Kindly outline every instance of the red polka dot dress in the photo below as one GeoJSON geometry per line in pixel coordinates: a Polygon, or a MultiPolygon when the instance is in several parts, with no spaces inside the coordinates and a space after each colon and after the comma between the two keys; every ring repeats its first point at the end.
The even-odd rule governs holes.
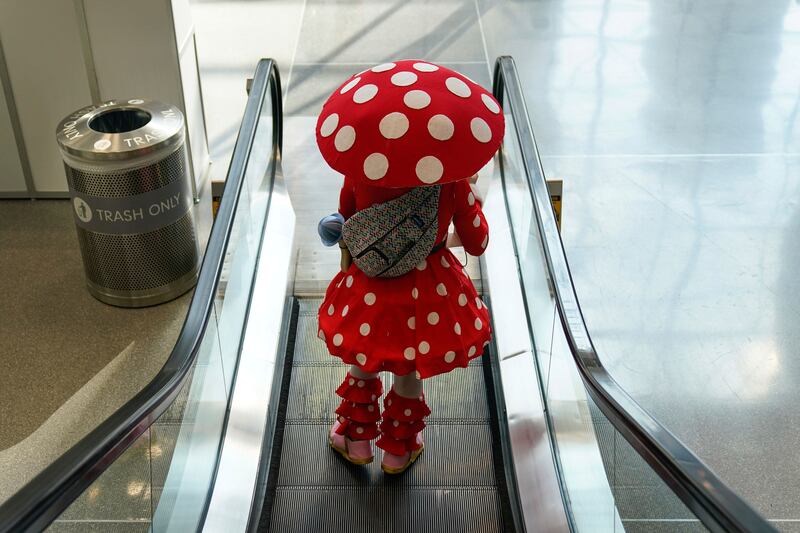
{"type": "MultiPolygon", "coordinates": [[[[480,356],[489,340],[491,331],[489,314],[457,257],[446,247],[432,254],[409,273],[395,278],[369,278],[353,263],[346,272],[341,272],[332,280],[319,311],[319,335],[326,343],[331,354],[368,372],[388,371],[402,375],[417,371],[420,378],[431,377],[467,365],[470,359],[480,356]]],[[[479,203],[466,180],[443,185],[441,189],[437,242],[444,242],[451,220],[467,252],[474,256],[482,254],[488,243],[488,227],[479,203]]],[[[383,202],[407,192],[403,189],[385,189],[357,183],[346,178],[340,197],[340,212],[347,218],[356,211],[377,202],[383,202]]]]}
{"type": "MultiPolygon", "coordinates": [[[[489,314],[458,259],[444,246],[451,222],[468,254],[481,255],[488,245],[488,228],[480,205],[467,181],[496,153],[504,134],[504,118],[499,103],[484,89],[456,71],[425,61],[406,60],[381,64],[351,76],[326,100],[317,122],[316,141],[327,164],[345,176],[338,207],[345,220],[363,209],[392,200],[417,187],[439,186],[437,234],[431,253],[408,272],[397,277],[367,277],[355,263],[332,280],[319,311],[319,333],[331,354],[369,374],[384,371],[425,379],[467,365],[470,359],[480,356],[491,335],[489,314]]],[[[343,399],[336,411],[337,419],[329,433],[330,446],[354,464],[365,464],[373,459],[364,441],[380,436],[376,444],[385,451],[381,468],[392,475],[404,471],[420,454],[424,445],[421,434],[430,411],[423,395],[402,396],[393,386],[384,399],[383,413],[379,413],[378,397],[383,393],[380,377],[358,378],[352,370],[335,392],[343,399]]]]}

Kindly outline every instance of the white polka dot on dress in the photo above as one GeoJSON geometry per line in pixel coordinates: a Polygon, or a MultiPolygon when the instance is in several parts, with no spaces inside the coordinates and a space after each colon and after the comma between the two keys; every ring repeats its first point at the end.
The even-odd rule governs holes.
{"type": "Polygon", "coordinates": [[[356,359],[359,364],[363,366],[364,365],[365,365],[367,361],[367,357],[364,353],[360,353],[356,355],[356,359]]]}
{"type": "Polygon", "coordinates": [[[445,82],[446,86],[449,91],[457,96],[464,98],[468,98],[471,94],[471,90],[467,84],[462,80],[458,78],[454,77],[448,77],[445,82]]]}
{"type": "Polygon", "coordinates": [[[418,290],[415,286],[412,290],[411,295],[412,293],[412,298],[416,300],[417,298],[418,300],[418,290]]]}
{"type": "Polygon", "coordinates": [[[395,420],[393,422],[393,426],[396,427],[400,426],[399,425],[399,421],[395,420]]]}
{"type": "Polygon", "coordinates": [[[404,350],[403,354],[405,359],[409,360],[413,360],[415,359],[416,351],[413,347],[408,347],[404,350]]]}
{"type": "Polygon", "coordinates": [[[474,324],[475,329],[480,330],[482,329],[483,325],[483,324],[480,318],[476,318],[474,324]]]}
{"type": "Polygon", "coordinates": [[[364,428],[362,427],[358,427],[357,426],[356,431],[358,434],[362,434],[364,432],[364,428]]]}
{"type": "Polygon", "coordinates": [[[481,223],[480,215],[476,215],[472,223],[475,228],[479,227],[481,223]]]}
{"type": "Polygon", "coordinates": [[[430,312],[427,317],[427,320],[430,325],[437,325],[440,319],[439,314],[436,312],[430,312]]]}
{"type": "Polygon", "coordinates": [[[362,336],[366,336],[369,335],[371,328],[369,324],[367,323],[362,323],[359,329],[359,331],[362,336]]]}
{"type": "Polygon", "coordinates": [[[340,346],[343,342],[343,335],[338,333],[334,335],[333,340],[333,344],[336,346],[340,346]]]}
{"type": "Polygon", "coordinates": [[[334,145],[337,151],[344,152],[350,149],[354,144],[356,137],[355,129],[351,126],[347,125],[342,127],[337,133],[334,139],[334,145]]]}
{"type": "Polygon", "coordinates": [[[339,120],[339,116],[337,113],[333,113],[326,118],[323,122],[320,128],[320,135],[323,137],[329,137],[335,130],[338,125],[339,120]]]}
{"type": "Polygon", "coordinates": [[[481,248],[485,249],[487,247],[488,243],[489,236],[487,234],[481,243],[481,248]]]}
{"type": "Polygon", "coordinates": [[[474,138],[482,143],[487,143],[491,141],[492,137],[492,132],[487,122],[481,118],[477,117],[471,120],[470,124],[470,128],[474,138]]]}
{"type": "Polygon", "coordinates": [[[417,264],[415,268],[419,271],[424,271],[427,266],[427,261],[428,260],[424,259],[422,261],[417,264]]]}
{"type": "Polygon", "coordinates": [[[424,341],[423,341],[419,343],[418,347],[418,351],[422,354],[427,354],[430,350],[430,346],[428,342],[424,341]]]}
{"type": "Polygon", "coordinates": [[[391,79],[391,83],[396,86],[405,87],[414,84],[418,80],[418,76],[415,73],[407,71],[401,71],[403,72],[398,72],[392,75],[391,79]]]}
{"type": "Polygon", "coordinates": [[[342,317],[344,317],[348,314],[349,310],[349,305],[345,305],[345,306],[342,310],[342,314],[341,312],[342,317]]]}
{"type": "Polygon", "coordinates": [[[454,125],[451,119],[445,115],[441,114],[437,114],[430,118],[427,124],[427,128],[431,136],[435,139],[442,141],[450,140],[454,133],[454,125]]]}
{"type": "Polygon", "coordinates": [[[382,118],[379,124],[379,130],[384,138],[389,139],[397,139],[403,136],[409,129],[409,121],[405,114],[398,112],[392,112],[382,118]]]}
{"type": "Polygon", "coordinates": [[[412,109],[422,109],[428,106],[431,102],[431,97],[427,92],[420,90],[411,90],[404,95],[403,100],[406,106],[412,109]]]}
{"type": "Polygon", "coordinates": [[[467,304],[467,296],[463,293],[461,293],[458,298],[458,301],[459,305],[463,307],[464,306],[467,304]]]}
{"type": "Polygon", "coordinates": [[[440,261],[441,265],[445,268],[449,268],[450,267],[450,263],[449,263],[444,255],[442,255],[440,259],[440,261]]]}
{"type": "Polygon", "coordinates": [[[500,108],[497,102],[491,97],[487,94],[481,94],[481,98],[484,104],[488,110],[497,115],[500,111],[500,108]]]}
{"type": "Polygon", "coordinates": [[[407,325],[410,329],[415,330],[416,326],[416,321],[414,315],[407,320],[407,325]]]}
{"type": "Polygon", "coordinates": [[[475,302],[476,306],[479,310],[482,309],[483,305],[483,304],[482,300],[478,297],[475,297],[475,302]]]}
{"type": "Polygon", "coordinates": [[[367,408],[369,412],[374,412],[374,406],[369,404],[367,408]]]}
{"type": "Polygon", "coordinates": [[[361,79],[360,77],[356,77],[348,82],[346,85],[344,85],[340,91],[340,94],[345,94],[359,83],[361,79]]]}
{"type": "Polygon", "coordinates": [[[473,357],[476,353],[476,348],[475,346],[471,346],[468,352],[468,356],[471,357],[473,357]]]}
{"type": "Polygon", "coordinates": [[[368,84],[361,87],[354,92],[353,97],[353,101],[358,104],[366,103],[371,100],[377,95],[378,91],[378,87],[373,84],[368,84]]]}
{"type": "Polygon", "coordinates": [[[436,287],[436,292],[441,296],[445,296],[447,295],[447,291],[446,287],[443,283],[439,283],[436,287]]]}
{"type": "Polygon", "coordinates": [[[403,414],[406,416],[411,416],[412,412],[410,408],[409,410],[408,408],[404,410],[403,414]]]}
{"type": "Polygon", "coordinates": [[[357,382],[357,386],[360,388],[362,388],[366,385],[365,384],[364,380],[360,380],[357,382]]]}
{"type": "Polygon", "coordinates": [[[332,316],[334,314],[335,310],[333,305],[332,304],[328,306],[327,312],[329,316],[332,316]]]}
{"type": "Polygon", "coordinates": [[[376,301],[376,296],[374,293],[370,292],[364,295],[364,302],[369,306],[373,305],[376,301]]]}
{"type": "Polygon", "coordinates": [[[443,176],[443,166],[440,160],[434,156],[424,156],[416,163],[415,172],[419,180],[425,183],[429,184],[437,182],[443,176]]]}
{"type": "Polygon", "coordinates": [[[454,325],[454,331],[457,335],[461,335],[462,330],[460,324],[461,323],[456,322],[454,325]]]}
{"type": "Polygon", "coordinates": [[[355,379],[351,378],[348,380],[348,384],[351,386],[355,384],[355,379]]]}
{"type": "Polygon", "coordinates": [[[322,340],[325,341],[326,339],[324,332],[320,329],[318,333],[318,337],[322,340]]]}
{"type": "Polygon", "coordinates": [[[467,198],[469,206],[473,206],[475,202],[475,197],[473,193],[471,191],[468,195],[468,198],[467,198]]]}
{"type": "Polygon", "coordinates": [[[363,170],[366,177],[371,180],[378,180],[384,177],[388,170],[389,162],[386,156],[377,152],[371,154],[365,158],[363,165],[363,170]]]}
{"type": "Polygon", "coordinates": [[[352,275],[348,275],[345,282],[346,286],[349,288],[353,285],[354,279],[352,275]]]}
{"type": "Polygon", "coordinates": [[[456,355],[454,351],[449,351],[445,353],[444,358],[445,362],[450,363],[454,361],[456,355]]]}

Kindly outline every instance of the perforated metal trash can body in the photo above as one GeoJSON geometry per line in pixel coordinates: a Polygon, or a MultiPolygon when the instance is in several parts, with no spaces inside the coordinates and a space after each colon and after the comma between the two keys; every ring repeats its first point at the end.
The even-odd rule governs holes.
{"type": "Polygon", "coordinates": [[[57,139],[64,162],[78,238],[84,262],[88,288],[92,295],[105,303],[126,307],[143,307],[168,301],[186,292],[196,283],[199,266],[199,249],[194,218],[192,185],[184,136],[184,118],[178,108],[155,101],[138,100],[112,101],[79,110],[64,119],[58,126],[57,139]]]}

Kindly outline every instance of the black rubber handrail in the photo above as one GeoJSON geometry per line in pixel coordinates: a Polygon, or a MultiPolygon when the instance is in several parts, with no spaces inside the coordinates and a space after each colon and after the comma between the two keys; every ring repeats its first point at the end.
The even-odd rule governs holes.
{"type": "Polygon", "coordinates": [[[269,58],[258,62],[231,161],[220,206],[213,225],[195,289],[184,324],[169,358],[154,379],[129,401],[8,499],[0,508],[0,532],[40,531],[52,522],[140,436],[161,416],[172,403],[187,380],[205,335],[234,222],[247,168],[268,90],[271,96],[273,137],[272,160],[279,158],[282,145],[282,113],[280,77],[275,62],[269,58]]]}
{"type": "Polygon", "coordinates": [[[514,120],[522,159],[548,269],[553,285],[558,313],[574,360],[585,387],[594,401],[615,428],[709,530],[724,532],[778,532],[775,528],[720,480],[698,457],[631,398],[609,374],[601,363],[588,332],[577,297],[549,195],[541,161],[513,58],[509,56],[500,56],[495,63],[493,93],[501,105],[507,92],[510,101],[507,108],[514,120]]]}

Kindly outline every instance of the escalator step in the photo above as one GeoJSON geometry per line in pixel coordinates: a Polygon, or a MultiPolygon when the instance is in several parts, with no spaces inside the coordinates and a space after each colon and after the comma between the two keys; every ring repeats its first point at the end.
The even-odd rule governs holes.
{"type": "Polygon", "coordinates": [[[436,488],[413,488],[400,490],[390,486],[378,487],[312,488],[278,488],[275,498],[270,530],[275,532],[300,531],[322,531],[330,533],[382,532],[393,533],[414,533],[440,531],[457,532],[494,533],[502,531],[498,496],[496,490],[491,488],[448,489],[436,488]]]}
{"type": "MultiPolygon", "coordinates": [[[[350,465],[328,447],[328,432],[340,400],[334,393],[348,369],[341,362],[329,355],[323,342],[317,338],[317,311],[320,300],[301,300],[292,363],[279,457],[259,531],[323,531],[327,533],[451,531],[503,532],[502,496],[498,493],[490,415],[483,367],[479,358],[465,368],[425,380],[425,395],[432,410],[424,434],[426,450],[412,467],[401,476],[387,476],[380,470],[380,449],[373,464],[362,466],[350,465]]],[[[383,374],[385,391],[391,386],[390,375],[383,374]]]]}
{"type": "MultiPolygon", "coordinates": [[[[403,475],[390,481],[396,486],[455,487],[476,486],[495,487],[495,482],[491,445],[492,441],[489,426],[484,424],[468,425],[447,425],[429,424],[424,433],[427,448],[414,465],[403,475]]],[[[327,432],[329,428],[327,424],[286,424],[278,480],[278,486],[362,486],[366,484],[380,485],[388,480],[381,471],[379,456],[372,464],[362,467],[349,465],[327,446],[327,432]]]]}
{"type": "MultiPolygon", "coordinates": [[[[426,400],[432,411],[427,423],[463,423],[488,422],[489,414],[483,379],[483,369],[478,366],[457,370],[425,381],[426,400]]],[[[347,369],[342,364],[335,367],[302,366],[293,368],[291,379],[291,394],[288,400],[286,417],[288,421],[301,420],[317,422],[333,422],[334,412],[341,399],[333,393],[343,379],[347,369]]],[[[388,389],[390,382],[388,375],[383,374],[384,386],[388,389]]]]}

